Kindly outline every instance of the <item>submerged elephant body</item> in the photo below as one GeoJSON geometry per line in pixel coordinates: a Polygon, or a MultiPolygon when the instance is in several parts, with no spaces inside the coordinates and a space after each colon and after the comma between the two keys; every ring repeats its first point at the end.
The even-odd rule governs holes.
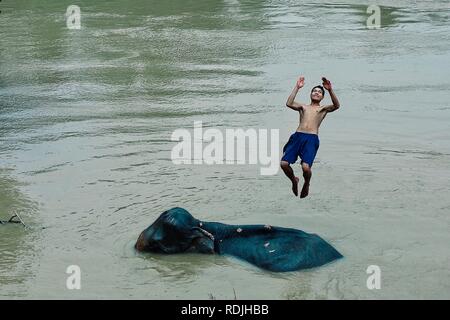
{"type": "Polygon", "coordinates": [[[193,217],[187,210],[180,208],[173,208],[161,214],[155,222],[141,233],[135,245],[136,250],[143,252],[171,253],[192,252],[225,254],[237,257],[264,269],[277,272],[292,271],[320,266],[342,257],[340,253],[320,237],[314,234],[309,234],[300,230],[262,225],[230,225],[214,222],[203,222],[193,217]]]}

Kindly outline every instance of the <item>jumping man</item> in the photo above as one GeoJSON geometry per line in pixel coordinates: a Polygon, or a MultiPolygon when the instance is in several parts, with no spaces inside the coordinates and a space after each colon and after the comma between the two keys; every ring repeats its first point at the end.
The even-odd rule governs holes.
{"type": "Polygon", "coordinates": [[[301,166],[303,171],[304,183],[299,197],[303,198],[307,196],[309,192],[309,187],[312,173],[311,168],[319,146],[318,130],[321,123],[327,114],[336,110],[341,106],[332,88],[331,82],[324,77],[322,78],[323,86],[318,85],[312,88],[310,96],[311,101],[309,105],[303,103],[295,102],[294,100],[298,92],[304,85],[304,77],[300,77],[295,86],[286,103],[287,107],[299,112],[299,125],[295,133],[291,135],[289,140],[283,149],[283,156],[281,160],[281,167],[286,175],[292,181],[292,192],[298,197],[298,188],[299,178],[295,176],[293,170],[290,165],[296,162],[299,156],[301,159],[301,166]],[[332,105],[327,105],[321,106],[320,103],[325,94],[325,88],[329,93],[332,101],[332,105]]]}

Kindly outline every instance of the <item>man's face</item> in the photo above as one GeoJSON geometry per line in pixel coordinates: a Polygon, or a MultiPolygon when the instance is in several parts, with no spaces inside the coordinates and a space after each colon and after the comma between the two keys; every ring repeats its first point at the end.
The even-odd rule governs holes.
{"type": "Polygon", "coordinates": [[[321,89],[319,88],[314,88],[311,92],[311,93],[310,97],[312,101],[321,101],[323,98],[323,94],[321,89]]]}

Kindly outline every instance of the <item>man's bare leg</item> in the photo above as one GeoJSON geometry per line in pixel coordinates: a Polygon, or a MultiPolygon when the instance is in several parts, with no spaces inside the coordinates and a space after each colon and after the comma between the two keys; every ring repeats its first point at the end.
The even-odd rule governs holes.
{"type": "Polygon", "coordinates": [[[281,161],[280,165],[282,169],[288,178],[291,180],[292,184],[292,190],[296,197],[297,195],[298,197],[298,188],[299,178],[295,176],[293,170],[287,161],[281,161]]]}
{"type": "Polygon", "coordinates": [[[308,195],[309,191],[309,187],[312,174],[312,172],[310,166],[306,163],[302,163],[303,176],[305,181],[304,182],[301,192],[300,196],[301,198],[305,198],[308,195]]]}

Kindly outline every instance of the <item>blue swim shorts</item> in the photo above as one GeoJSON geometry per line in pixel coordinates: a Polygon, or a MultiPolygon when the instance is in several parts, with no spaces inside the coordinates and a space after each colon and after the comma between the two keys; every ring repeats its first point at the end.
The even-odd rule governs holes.
{"type": "Polygon", "coordinates": [[[311,168],[314,161],[316,155],[319,148],[320,141],[318,135],[309,133],[299,132],[295,132],[290,136],[289,140],[283,148],[283,156],[281,160],[289,162],[291,164],[296,162],[298,157],[300,157],[302,162],[307,163],[311,168]]]}

